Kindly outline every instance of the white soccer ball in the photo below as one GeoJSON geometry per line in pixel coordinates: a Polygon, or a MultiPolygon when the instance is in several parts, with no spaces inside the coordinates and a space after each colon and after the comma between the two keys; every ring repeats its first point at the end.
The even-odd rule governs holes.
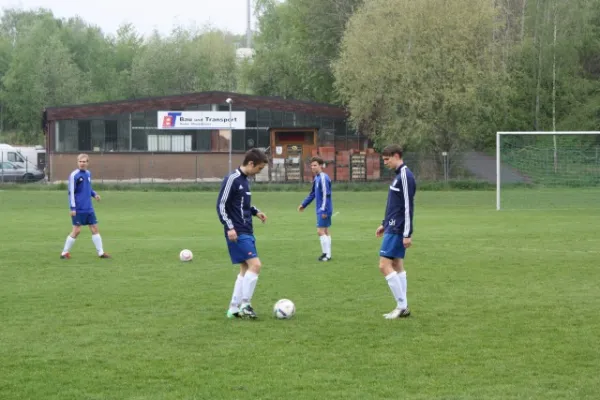
{"type": "Polygon", "coordinates": [[[193,254],[190,250],[186,249],[185,249],[181,251],[179,255],[181,261],[183,262],[187,262],[192,260],[193,258],[193,254]]]}
{"type": "Polygon", "coordinates": [[[276,319],[288,319],[292,318],[295,314],[296,309],[294,304],[291,300],[287,299],[281,299],[276,302],[273,309],[273,313],[276,319]]]}

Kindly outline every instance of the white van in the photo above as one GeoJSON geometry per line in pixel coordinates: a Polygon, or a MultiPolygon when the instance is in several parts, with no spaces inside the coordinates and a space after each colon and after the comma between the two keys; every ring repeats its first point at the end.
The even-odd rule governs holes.
{"type": "Polygon", "coordinates": [[[46,153],[43,146],[27,147],[16,147],[6,144],[0,144],[0,162],[5,162],[7,161],[27,169],[39,170],[43,171],[46,164],[46,153]]]}

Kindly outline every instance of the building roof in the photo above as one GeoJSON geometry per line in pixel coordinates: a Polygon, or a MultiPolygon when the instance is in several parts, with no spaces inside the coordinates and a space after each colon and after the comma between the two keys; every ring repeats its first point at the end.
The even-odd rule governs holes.
{"type": "Polygon", "coordinates": [[[289,99],[278,97],[256,96],[229,92],[209,91],[176,95],[123,100],[107,102],[53,107],[47,107],[44,111],[44,122],[69,119],[80,119],[125,113],[155,110],[182,110],[190,106],[206,104],[226,104],[225,99],[232,98],[234,108],[240,107],[266,109],[281,111],[296,112],[317,116],[335,118],[345,118],[347,114],[346,109],[336,105],[289,99]]]}

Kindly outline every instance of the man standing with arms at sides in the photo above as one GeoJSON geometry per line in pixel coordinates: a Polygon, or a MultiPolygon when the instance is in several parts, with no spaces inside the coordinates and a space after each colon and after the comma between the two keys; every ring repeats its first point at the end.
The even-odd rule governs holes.
{"type": "Polygon", "coordinates": [[[88,170],[89,158],[87,154],[81,154],[77,157],[78,167],[69,175],[68,186],[68,191],[70,210],[70,214],[72,222],[72,231],[67,238],[60,259],[70,259],[70,250],[81,231],[81,227],[87,225],[92,233],[92,240],[96,248],[99,258],[111,258],[108,254],[104,252],[101,237],[97,225],[98,224],[92,202],[92,198],[100,201],[100,197],[92,188],[90,171],[88,170]]]}
{"type": "Polygon", "coordinates": [[[252,297],[254,293],[261,267],[261,263],[257,253],[253,231],[252,216],[258,217],[263,223],[267,220],[267,216],[251,204],[251,197],[250,184],[248,178],[257,174],[267,165],[268,159],[265,153],[255,148],[246,152],[242,165],[223,179],[216,206],[219,219],[224,226],[224,231],[230,257],[233,264],[240,264],[240,271],[235,283],[230,305],[227,314],[227,318],[238,318],[247,317],[253,319],[258,318],[251,304],[252,297]]]}
{"type": "Polygon", "coordinates": [[[383,162],[388,169],[395,171],[396,176],[389,189],[385,214],[385,218],[376,231],[376,237],[384,237],[380,250],[380,257],[379,268],[386,280],[397,303],[397,308],[383,316],[387,319],[403,318],[410,316],[407,299],[407,280],[403,261],[405,257],[406,249],[412,245],[412,240],[414,208],[414,198],[416,190],[416,182],[413,174],[403,162],[403,149],[398,145],[388,145],[382,152],[383,162]]]}
{"type": "Polygon", "coordinates": [[[298,211],[301,212],[316,198],[317,233],[321,242],[322,255],[317,259],[320,261],[331,261],[331,238],[329,230],[333,210],[332,201],[332,189],[330,177],[323,171],[323,166],[324,162],[322,158],[316,156],[311,159],[311,169],[314,175],[313,183],[311,191],[298,208],[298,211]]]}

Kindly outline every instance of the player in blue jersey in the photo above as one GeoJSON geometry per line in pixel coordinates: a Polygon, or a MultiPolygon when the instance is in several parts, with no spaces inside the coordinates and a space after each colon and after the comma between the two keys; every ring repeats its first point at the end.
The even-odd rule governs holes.
{"type": "Polygon", "coordinates": [[[89,162],[89,158],[87,154],[80,154],[77,158],[78,168],[71,173],[68,180],[68,194],[70,213],[72,224],[72,232],[68,235],[61,255],[61,259],[70,259],[70,250],[81,231],[81,226],[88,226],[92,234],[92,240],[96,248],[99,258],[111,258],[108,254],[104,252],[103,248],[102,239],[98,229],[96,216],[92,202],[92,198],[100,201],[100,196],[92,189],[91,174],[88,168],[89,162]]]}
{"type": "Polygon", "coordinates": [[[329,230],[331,223],[331,219],[333,211],[332,198],[332,187],[330,178],[323,170],[324,162],[322,158],[316,156],[311,159],[311,167],[314,177],[311,191],[298,208],[298,211],[301,212],[316,198],[316,207],[317,233],[321,242],[322,255],[317,259],[320,261],[327,261],[331,260],[331,236],[329,230]]]}
{"type": "Polygon", "coordinates": [[[246,152],[242,165],[223,179],[216,206],[217,213],[220,221],[223,225],[225,237],[230,257],[233,264],[240,264],[240,270],[236,280],[229,308],[227,314],[227,318],[236,318],[247,317],[253,319],[257,316],[251,304],[261,267],[261,263],[256,248],[253,228],[252,217],[256,216],[264,223],[267,219],[266,215],[251,204],[251,194],[249,178],[260,172],[268,164],[268,159],[265,153],[255,148],[246,152]]]}
{"type": "Polygon", "coordinates": [[[385,216],[381,224],[376,231],[376,237],[384,237],[380,250],[380,257],[379,268],[387,282],[398,305],[392,312],[383,315],[387,319],[393,319],[406,317],[410,315],[407,299],[407,280],[403,262],[406,251],[412,244],[414,205],[414,198],[416,190],[416,182],[413,174],[403,162],[403,149],[398,145],[390,145],[385,147],[382,153],[383,162],[388,169],[395,171],[395,178],[389,188],[385,216]]]}

